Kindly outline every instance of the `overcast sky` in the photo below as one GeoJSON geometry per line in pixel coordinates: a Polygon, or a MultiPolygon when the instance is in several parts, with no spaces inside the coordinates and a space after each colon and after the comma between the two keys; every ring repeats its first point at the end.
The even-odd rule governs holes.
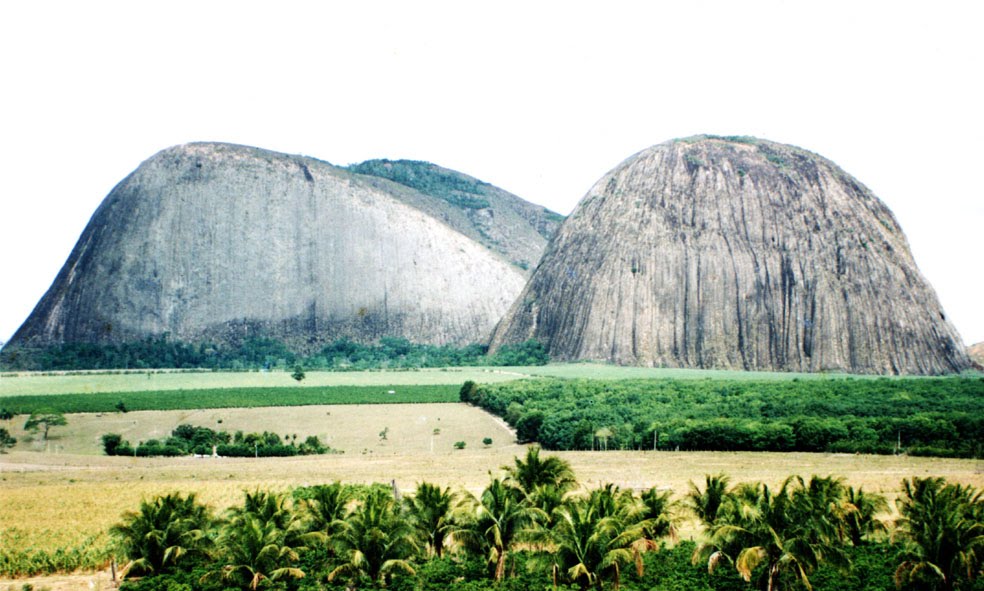
{"type": "Polygon", "coordinates": [[[701,133],[751,135],[800,146],[831,159],[874,191],[893,210],[907,234],[917,262],[967,344],[984,340],[982,237],[984,230],[984,191],[979,180],[984,152],[983,2],[593,2],[265,2],[32,2],[3,2],[0,15],[0,341],[10,338],[50,285],[93,212],[112,187],[153,153],[172,145],[199,140],[225,141],[308,155],[342,165],[373,158],[426,160],[467,173],[566,215],[598,178],[632,153],[669,139],[701,133]]]}

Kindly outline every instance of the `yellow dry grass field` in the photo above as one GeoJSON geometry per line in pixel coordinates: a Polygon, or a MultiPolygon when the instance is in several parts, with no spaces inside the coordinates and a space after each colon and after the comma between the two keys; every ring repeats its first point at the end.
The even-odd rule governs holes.
{"type": "Polygon", "coordinates": [[[187,424],[233,433],[240,430],[245,433],[271,431],[283,436],[297,436],[298,442],[313,434],[332,448],[347,453],[374,453],[398,451],[405,454],[452,450],[454,442],[465,441],[466,449],[481,447],[484,437],[493,438],[493,445],[511,442],[512,435],[504,423],[476,408],[458,404],[398,404],[394,405],[340,405],[159,411],[137,411],[125,413],[97,413],[67,414],[67,426],[52,428],[48,442],[23,430],[23,417],[9,421],[0,421],[19,441],[15,449],[56,455],[73,454],[102,455],[101,436],[107,433],[118,433],[133,444],[151,439],[165,440],[178,425],[187,424]],[[379,435],[386,430],[385,440],[379,435]]]}

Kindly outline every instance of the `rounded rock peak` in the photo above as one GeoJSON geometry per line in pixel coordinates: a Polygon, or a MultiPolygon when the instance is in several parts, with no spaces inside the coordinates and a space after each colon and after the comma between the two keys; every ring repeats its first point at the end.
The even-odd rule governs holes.
{"type": "Polygon", "coordinates": [[[901,228],[887,207],[869,189],[828,160],[801,148],[751,137],[705,135],[668,141],[636,153],[607,173],[591,188],[559,230],[530,281],[493,336],[492,348],[533,338],[545,343],[553,358],[599,360],[632,365],[757,370],[894,374],[937,374],[965,370],[970,364],[956,331],[947,320],[932,289],[918,271],[901,228]]]}

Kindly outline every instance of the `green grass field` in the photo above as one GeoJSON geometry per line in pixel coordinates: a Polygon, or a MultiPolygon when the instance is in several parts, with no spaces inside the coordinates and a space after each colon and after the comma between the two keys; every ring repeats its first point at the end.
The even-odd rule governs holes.
{"type": "Polygon", "coordinates": [[[256,372],[193,372],[171,371],[114,373],[100,372],[77,373],[7,373],[0,375],[0,398],[13,396],[146,391],[187,390],[232,388],[303,388],[339,386],[453,385],[469,380],[486,383],[506,381],[524,377],[532,374],[511,368],[448,368],[408,371],[324,372],[310,371],[302,382],[296,382],[286,371],[256,372]]]}
{"type": "Polygon", "coordinates": [[[230,388],[277,388],[282,387],[305,388],[335,386],[450,385],[470,380],[481,383],[493,383],[532,377],[617,380],[628,379],[718,379],[755,381],[853,378],[862,379],[875,376],[851,376],[844,374],[817,374],[661,368],[624,367],[595,363],[556,363],[543,366],[501,367],[468,367],[412,370],[389,370],[354,372],[309,371],[302,383],[295,382],[287,371],[262,371],[224,372],[160,370],[156,371],[40,373],[5,373],[0,376],[0,398],[12,396],[118,392],[211,389],[230,388]]]}
{"type": "Polygon", "coordinates": [[[312,405],[445,403],[458,401],[459,384],[443,385],[339,386],[305,388],[299,387],[238,388],[201,389],[123,392],[99,392],[84,394],[10,396],[3,399],[2,407],[15,414],[28,414],[39,409],[53,410],[64,413],[101,413],[114,412],[121,401],[128,411],[221,408],[245,408],[312,405]]]}

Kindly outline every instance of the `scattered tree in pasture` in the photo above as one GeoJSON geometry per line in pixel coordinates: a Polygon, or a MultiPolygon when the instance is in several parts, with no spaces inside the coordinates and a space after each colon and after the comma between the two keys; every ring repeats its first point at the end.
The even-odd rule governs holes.
{"type": "Polygon", "coordinates": [[[295,381],[300,382],[304,380],[306,375],[303,368],[300,364],[296,364],[293,368],[293,372],[292,372],[291,376],[295,381]]]}
{"type": "Polygon", "coordinates": [[[6,453],[6,450],[16,445],[17,439],[12,436],[6,428],[0,428],[0,454],[6,453]]]}
{"type": "Polygon", "coordinates": [[[67,425],[67,420],[61,412],[48,409],[33,411],[25,423],[24,429],[29,431],[36,432],[40,430],[42,433],[43,441],[47,442],[49,436],[49,432],[52,427],[67,425]]]}

